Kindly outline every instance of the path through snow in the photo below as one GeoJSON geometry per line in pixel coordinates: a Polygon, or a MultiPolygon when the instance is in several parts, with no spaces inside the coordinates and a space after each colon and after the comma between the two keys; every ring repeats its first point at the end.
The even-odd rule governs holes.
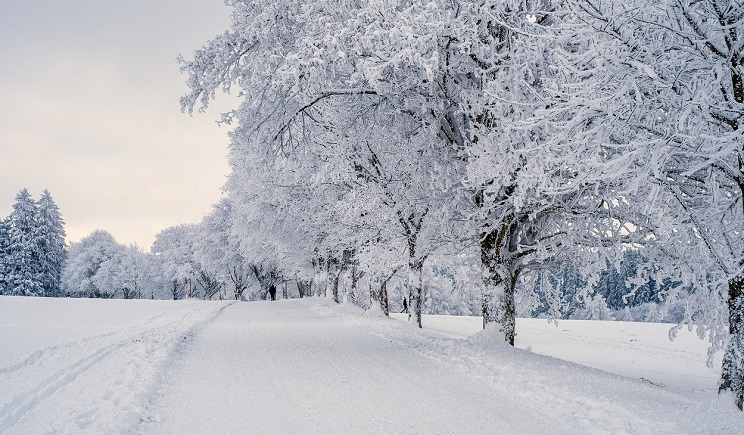
{"type": "Polygon", "coordinates": [[[640,382],[501,345],[486,335],[464,341],[414,329],[393,320],[366,316],[353,309],[345,309],[316,299],[233,304],[196,336],[180,365],[162,388],[162,396],[153,402],[152,418],[139,428],[147,433],[465,433],[734,433],[740,418],[726,402],[701,403],[640,382]]]}
{"type": "MultiPolygon", "coordinates": [[[[642,382],[632,373],[632,379],[503,345],[493,334],[482,333],[467,339],[452,337],[321,299],[244,303],[187,301],[101,300],[0,297],[0,433],[18,434],[221,433],[501,433],[649,433],[739,434],[743,415],[734,408],[731,398],[680,394],[642,382]]],[[[659,355],[658,371],[666,372],[663,360],[680,360],[679,355],[623,344],[628,353],[659,355]]],[[[534,336],[526,328],[519,333],[540,351],[557,335],[534,336]]],[[[572,333],[581,337],[572,347],[577,353],[587,352],[594,338],[579,330],[572,333]]],[[[599,321],[592,327],[626,338],[627,331],[614,331],[599,321]]],[[[674,377],[682,381],[684,370],[674,377]]]]}

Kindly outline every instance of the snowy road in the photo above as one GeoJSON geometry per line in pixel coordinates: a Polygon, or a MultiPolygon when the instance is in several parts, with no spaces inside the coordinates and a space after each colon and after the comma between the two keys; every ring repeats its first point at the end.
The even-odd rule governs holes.
{"type": "Polygon", "coordinates": [[[162,390],[162,396],[154,402],[154,419],[139,428],[145,433],[411,433],[434,434],[467,433],[730,433],[728,428],[715,422],[717,409],[704,409],[689,400],[638,382],[493,343],[486,339],[456,340],[417,330],[388,319],[370,318],[316,301],[249,302],[230,306],[196,337],[186,357],[162,390]]]}
{"type": "Polygon", "coordinates": [[[343,323],[317,313],[298,303],[284,301],[275,303],[255,303],[234,305],[202,331],[184,364],[160,403],[162,423],[151,427],[153,433],[428,433],[461,433],[468,428],[519,428],[521,432],[544,433],[556,428],[551,423],[542,419],[538,408],[516,412],[509,401],[494,401],[486,388],[469,377],[451,372],[447,366],[424,356],[396,342],[372,335],[357,325],[343,323]]]}
{"type": "MultiPolygon", "coordinates": [[[[486,332],[467,339],[458,339],[320,299],[241,303],[230,302],[89,300],[0,297],[0,434],[131,434],[300,433],[543,434],[603,433],[612,434],[738,434],[744,420],[729,397],[707,398],[685,394],[509,346],[486,332]]],[[[572,348],[581,353],[592,352],[593,337],[578,330],[572,334],[584,337],[572,348]]],[[[666,360],[675,368],[674,355],[663,354],[657,367],[662,371],[666,360]]],[[[657,355],[654,346],[629,350],[638,354],[657,355]]],[[[546,338],[526,334],[522,338],[545,346],[546,338]]],[[[612,331],[599,321],[594,328],[612,331]]]]}

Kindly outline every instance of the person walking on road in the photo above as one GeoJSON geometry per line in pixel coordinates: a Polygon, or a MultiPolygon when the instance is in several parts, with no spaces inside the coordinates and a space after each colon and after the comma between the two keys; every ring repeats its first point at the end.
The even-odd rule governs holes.
{"type": "Polygon", "coordinates": [[[274,284],[271,284],[269,288],[269,292],[270,298],[273,302],[274,301],[276,300],[276,286],[275,288],[274,284]]]}

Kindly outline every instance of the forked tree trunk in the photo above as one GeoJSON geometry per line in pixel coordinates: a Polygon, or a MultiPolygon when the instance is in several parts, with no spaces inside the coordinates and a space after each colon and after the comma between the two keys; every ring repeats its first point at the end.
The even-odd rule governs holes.
{"type": "Polygon", "coordinates": [[[385,316],[389,316],[389,302],[388,298],[387,285],[390,279],[394,276],[397,271],[396,269],[388,278],[375,273],[369,281],[370,298],[372,305],[378,305],[385,316]]]}
{"type": "Polygon", "coordinates": [[[423,303],[422,299],[423,295],[423,267],[428,255],[420,255],[418,252],[418,236],[422,228],[424,219],[428,213],[428,209],[425,209],[418,217],[414,212],[406,218],[399,212],[399,221],[407,237],[408,263],[408,283],[409,293],[408,298],[409,322],[413,319],[418,327],[422,328],[421,312],[423,303]]]}
{"type": "Polygon", "coordinates": [[[296,280],[299,296],[300,298],[304,298],[306,296],[312,296],[312,288],[313,280],[303,280],[297,277],[296,280]]]}
{"type": "Polygon", "coordinates": [[[740,274],[729,281],[728,286],[729,332],[722,365],[722,372],[719,389],[719,393],[725,391],[732,391],[737,407],[742,410],[744,403],[744,275],[740,274]]]}
{"type": "Polygon", "coordinates": [[[512,271],[513,269],[504,258],[502,250],[510,238],[510,225],[502,225],[496,230],[483,232],[480,243],[481,252],[483,288],[482,305],[483,328],[492,323],[497,324],[499,329],[504,335],[504,340],[513,347],[516,333],[515,326],[515,316],[516,312],[514,295],[516,276],[512,271]]]}

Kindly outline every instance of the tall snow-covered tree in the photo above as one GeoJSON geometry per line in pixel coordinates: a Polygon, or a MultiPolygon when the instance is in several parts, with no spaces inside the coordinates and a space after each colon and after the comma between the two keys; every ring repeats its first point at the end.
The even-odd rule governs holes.
{"type": "Polygon", "coordinates": [[[176,282],[182,285],[188,298],[196,297],[197,287],[196,278],[202,267],[195,257],[194,245],[198,232],[198,226],[182,224],[167,228],[158,233],[151,249],[159,268],[166,281],[171,283],[176,282]]]}
{"type": "MultiPolygon", "coordinates": [[[[325,275],[336,300],[344,253],[384,252],[374,245],[403,242],[413,318],[420,320],[423,263],[439,244],[477,242],[480,235],[484,280],[483,324],[498,323],[507,341],[514,342],[514,288],[524,270],[571,258],[570,249],[590,251],[621,232],[617,227],[626,223],[604,213],[615,204],[613,186],[593,164],[581,164],[582,142],[573,148],[550,148],[543,144],[554,132],[534,119],[553,95],[547,79],[556,72],[549,65],[551,48],[571,44],[569,37],[555,30],[575,25],[551,2],[486,1],[482,2],[448,1],[417,2],[377,1],[345,2],[296,0],[281,2],[229,2],[235,9],[232,28],[197,52],[192,61],[182,61],[192,91],[182,99],[183,109],[205,108],[215,91],[241,87],[242,106],[222,118],[226,122],[239,122],[232,135],[229,192],[240,214],[259,218],[239,220],[253,223],[240,230],[243,247],[265,246],[249,239],[281,232],[256,230],[281,213],[292,209],[300,222],[316,257],[325,258],[325,275]],[[468,216],[461,211],[473,205],[472,197],[481,210],[468,216]],[[304,190],[285,180],[304,180],[304,190]],[[323,205],[319,207],[299,207],[302,201],[323,205]]],[[[391,263],[371,260],[366,254],[369,265],[391,263]]],[[[276,247],[280,238],[275,236],[269,245],[276,247]]]]}
{"type": "MultiPolygon", "coordinates": [[[[193,61],[183,63],[190,76],[188,83],[193,91],[182,100],[184,108],[191,110],[199,102],[206,106],[215,89],[229,89],[235,82],[244,90],[245,102],[226,121],[238,120],[240,124],[233,134],[231,157],[237,164],[233,166],[234,194],[239,194],[246,184],[240,176],[244,166],[254,160],[245,156],[255,148],[264,147],[279,156],[310,156],[318,160],[314,191],[336,189],[340,198],[331,201],[321,215],[335,217],[324,225],[321,219],[312,219],[320,226],[313,232],[326,247],[320,248],[333,290],[343,268],[335,266],[347,251],[359,252],[359,245],[382,239],[373,236],[360,241],[337,236],[344,233],[337,229],[366,226],[362,219],[352,219],[355,211],[362,218],[364,211],[340,199],[366,196],[369,204],[388,204],[384,232],[399,235],[405,240],[412,304],[418,322],[422,287],[420,283],[423,262],[429,254],[424,234],[435,234],[428,222],[448,222],[436,215],[454,208],[425,198],[424,192],[433,193],[438,189],[441,197],[447,197],[447,185],[451,184],[449,166],[458,160],[449,158],[458,152],[438,137],[453,133],[444,121],[455,114],[441,109],[441,100],[431,98],[431,94],[439,94],[440,83],[431,79],[437,74],[427,70],[427,62],[439,55],[437,43],[427,43],[428,34],[416,39],[426,51],[426,58],[419,63],[408,49],[410,43],[393,36],[385,40],[385,45],[376,40],[403,23],[421,22],[395,17],[402,12],[393,2],[367,2],[353,3],[292,1],[276,2],[231,3],[235,8],[233,28],[197,52],[193,61]],[[389,193],[409,195],[391,199],[389,193]],[[400,151],[397,161],[391,150],[400,151]],[[364,189],[355,189],[355,185],[365,185],[364,189]],[[364,54],[376,51],[378,56],[364,54]]],[[[407,14],[415,13],[416,7],[404,8],[407,14]]]]}
{"type": "Polygon", "coordinates": [[[16,201],[13,205],[13,210],[8,218],[9,227],[8,234],[6,285],[6,293],[11,295],[32,296],[44,296],[41,274],[40,229],[36,218],[38,211],[37,206],[27,189],[22,189],[16,196],[16,201]]]}
{"type": "MultiPolygon", "coordinates": [[[[565,12],[577,18],[575,27],[564,30],[571,43],[556,47],[550,95],[538,116],[557,130],[547,140],[558,147],[585,143],[589,158],[603,157],[606,167],[605,174],[626,176],[620,195],[643,209],[653,226],[653,243],[658,249],[644,251],[656,271],[680,282],[679,292],[695,289],[687,298],[686,323],[697,325],[702,334],[710,333],[714,348],[725,348],[720,388],[734,393],[739,409],[744,405],[744,262],[744,230],[744,192],[742,124],[744,117],[744,25],[744,4],[740,1],[718,0],[704,1],[671,0],[655,2],[605,0],[575,1],[564,1],[565,12]]],[[[674,289],[665,300],[675,301],[674,289]]]]}
{"type": "Polygon", "coordinates": [[[39,231],[40,277],[44,295],[53,297],[61,295],[60,280],[67,254],[65,240],[64,222],[57,206],[48,190],[45,189],[37,203],[37,215],[36,219],[39,231]]]}
{"type": "Polygon", "coordinates": [[[6,286],[6,277],[9,267],[9,262],[7,256],[7,252],[9,244],[9,223],[7,219],[0,219],[0,295],[5,294],[6,286]]]}
{"type": "Polygon", "coordinates": [[[212,212],[203,219],[198,228],[197,235],[194,245],[195,255],[202,267],[198,280],[204,289],[208,287],[213,294],[227,286],[232,287],[232,295],[237,299],[243,298],[243,293],[249,286],[253,277],[248,261],[240,252],[240,240],[235,234],[232,229],[235,222],[232,201],[227,198],[223,198],[213,206],[212,212]]]}

